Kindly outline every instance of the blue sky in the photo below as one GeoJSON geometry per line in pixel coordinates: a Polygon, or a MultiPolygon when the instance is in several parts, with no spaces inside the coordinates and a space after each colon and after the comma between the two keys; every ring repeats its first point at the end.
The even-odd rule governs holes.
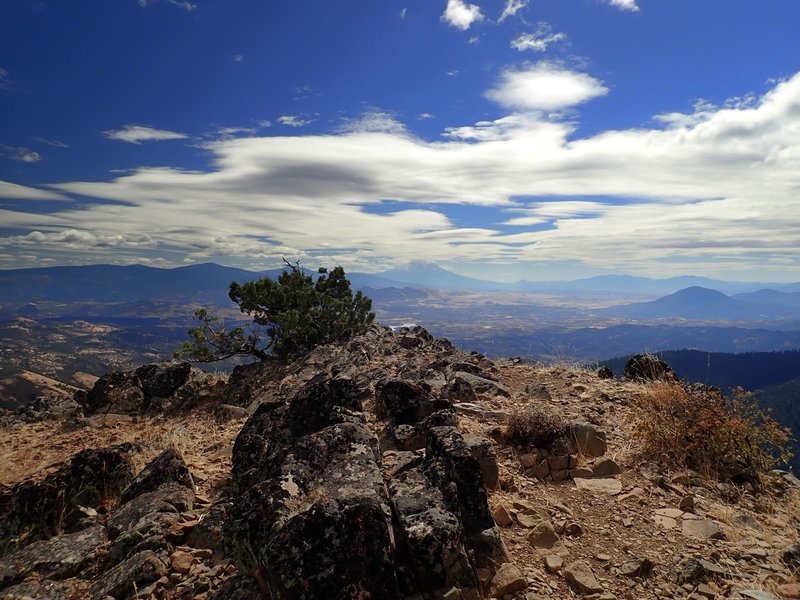
{"type": "Polygon", "coordinates": [[[310,266],[341,264],[349,271],[377,272],[414,260],[431,260],[463,274],[502,280],[572,278],[609,272],[663,277],[688,273],[730,279],[800,281],[800,3],[795,0],[354,0],[349,2],[225,0],[5,0],[0,6],[0,268],[97,263],[136,263],[171,266],[211,261],[249,268],[276,267],[284,255],[310,266]]]}

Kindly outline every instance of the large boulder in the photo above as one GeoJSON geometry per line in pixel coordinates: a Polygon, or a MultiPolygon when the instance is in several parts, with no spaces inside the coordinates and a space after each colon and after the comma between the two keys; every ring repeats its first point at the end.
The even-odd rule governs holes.
{"type": "Polygon", "coordinates": [[[348,378],[314,380],[300,390],[288,404],[262,404],[247,421],[236,441],[233,454],[232,504],[229,511],[226,530],[241,570],[249,572],[257,569],[275,598],[351,598],[356,597],[399,598],[399,591],[394,564],[394,550],[389,501],[377,462],[377,441],[366,426],[360,403],[357,384],[348,378]]]}
{"type": "Polygon", "coordinates": [[[120,503],[125,503],[144,493],[154,491],[164,484],[170,482],[178,483],[192,490],[196,489],[188,468],[181,454],[177,449],[170,447],[165,450],[145,467],[123,491],[120,498],[120,503]]]}
{"type": "Polygon", "coordinates": [[[639,381],[658,380],[675,381],[677,378],[671,366],[657,357],[657,356],[649,354],[636,354],[630,358],[624,369],[624,376],[626,379],[639,381]]]}

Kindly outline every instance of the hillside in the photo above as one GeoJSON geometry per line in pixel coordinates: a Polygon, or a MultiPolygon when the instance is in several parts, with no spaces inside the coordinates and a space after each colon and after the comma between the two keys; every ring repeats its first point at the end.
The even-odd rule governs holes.
{"type": "Polygon", "coordinates": [[[0,493],[5,554],[0,560],[4,598],[46,593],[64,598],[264,598],[482,598],[538,600],[544,598],[756,598],[795,597],[798,524],[800,482],[789,476],[764,479],[764,490],[653,461],[644,454],[635,430],[642,399],[654,394],[658,384],[601,378],[592,371],[531,365],[515,360],[493,360],[461,350],[420,330],[393,332],[375,327],[345,345],[321,347],[290,366],[257,364],[237,369],[231,375],[205,374],[186,365],[152,365],[104,377],[75,403],[54,400],[8,418],[0,440],[3,468],[0,493]],[[19,494],[66,485],[112,474],[102,506],[89,496],[62,508],[64,536],[52,536],[44,509],[32,526],[21,520],[19,494]],[[570,438],[548,450],[506,441],[511,417],[532,407],[569,426],[570,438]],[[111,446],[107,451],[75,455],[80,450],[111,446]],[[81,464],[107,464],[88,473],[81,464]]]}

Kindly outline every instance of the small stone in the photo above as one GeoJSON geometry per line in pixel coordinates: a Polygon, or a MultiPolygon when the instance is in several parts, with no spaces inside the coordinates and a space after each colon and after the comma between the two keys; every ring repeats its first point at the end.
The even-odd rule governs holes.
{"type": "Polygon", "coordinates": [[[564,576],[569,585],[582,594],[589,594],[602,593],[604,590],[597,581],[589,565],[584,561],[577,561],[567,566],[564,570],[564,576]]]}
{"type": "Polygon", "coordinates": [[[562,569],[564,562],[562,557],[557,555],[547,555],[544,559],[545,568],[550,572],[555,573],[562,569]]]}
{"type": "Polygon", "coordinates": [[[685,512],[693,512],[695,508],[695,502],[694,497],[690,496],[686,496],[681,499],[679,506],[680,509],[685,512]]]}
{"type": "Polygon", "coordinates": [[[616,495],[620,493],[622,489],[622,485],[621,482],[615,479],[608,478],[586,479],[576,478],[574,481],[578,489],[601,494],[616,495]]]}
{"type": "Polygon", "coordinates": [[[624,527],[629,528],[633,526],[633,521],[630,517],[626,517],[622,519],[622,523],[624,527]]]}
{"type": "Polygon", "coordinates": [[[771,593],[760,590],[743,590],[738,593],[746,598],[750,598],[754,600],[778,600],[778,598],[771,593]]]}
{"type": "Polygon", "coordinates": [[[180,550],[176,550],[170,557],[170,565],[173,571],[177,573],[183,573],[181,574],[189,573],[193,561],[193,557],[191,553],[180,550]]]}
{"type": "Polygon", "coordinates": [[[570,470],[569,475],[572,479],[578,478],[582,478],[586,479],[593,478],[595,475],[593,470],[586,466],[578,467],[570,470]]]}
{"type": "Polygon", "coordinates": [[[593,470],[596,477],[609,477],[622,473],[621,469],[617,463],[613,459],[606,457],[601,457],[594,462],[593,470]]]}
{"type": "Polygon", "coordinates": [[[654,565],[649,559],[646,558],[642,559],[636,559],[624,562],[619,569],[621,574],[628,577],[647,577],[651,572],[654,565]]]}
{"type": "Polygon", "coordinates": [[[518,567],[511,563],[504,563],[498,570],[491,582],[492,595],[499,597],[509,594],[527,589],[527,581],[518,567]]]}
{"type": "Polygon", "coordinates": [[[611,560],[612,556],[608,554],[604,553],[599,553],[595,556],[597,560],[603,562],[607,562],[611,560]]]}
{"type": "Polygon", "coordinates": [[[698,519],[696,520],[684,520],[682,523],[682,532],[685,536],[703,540],[706,539],[725,539],[725,535],[716,523],[708,519],[698,519]]]}
{"type": "Polygon", "coordinates": [[[548,461],[544,459],[537,465],[532,468],[530,474],[533,478],[544,479],[550,474],[550,469],[548,461]]]}
{"type": "Polygon", "coordinates": [[[542,522],[542,518],[536,514],[518,513],[516,516],[518,524],[522,527],[528,529],[534,528],[542,522]]]}
{"type": "Polygon", "coordinates": [[[704,597],[713,599],[717,595],[716,591],[709,586],[701,582],[696,589],[696,593],[704,597]]]}
{"type": "Polygon", "coordinates": [[[528,536],[528,540],[531,545],[537,548],[551,549],[558,541],[558,537],[552,525],[541,521],[531,532],[528,536]]]}
{"type": "Polygon", "coordinates": [[[582,527],[579,523],[573,522],[565,526],[564,530],[564,534],[568,536],[575,537],[583,535],[584,531],[582,527]]]}
{"type": "Polygon", "coordinates": [[[493,509],[492,514],[495,522],[498,526],[505,527],[509,526],[513,523],[513,519],[503,504],[499,504],[493,509]]]}

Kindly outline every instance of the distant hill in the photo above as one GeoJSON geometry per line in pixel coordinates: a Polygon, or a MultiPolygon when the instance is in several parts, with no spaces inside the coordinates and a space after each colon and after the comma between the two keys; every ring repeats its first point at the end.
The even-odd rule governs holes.
{"type": "Polygon", "coordinates": [[[800,295],[789,294],[773,291],[769,293],[759,292],[741,295],[735,298],[726,295],[716,290],[697,286],[692,286],[653,301],[615,306],[596,310],[599,315],[638,320],[672,318],[703,320],[762,320],[800,318],[800,295]]]}
{"type": "MultiPolygon", "coordinates": [[[[740,386],[749,391],[757,390],[775,386],[796,378],[800,377],[800,349],[771,352],[724,353],[685,349],[676,351],[667,350],[655,353],[672,367],[680,379],[708,384],[718,387],[727,393],[733,388],[740,386]]],[[[618,358],[602,361],[602,365],[609,366],[615,374],[621,375],[630,356],[623,356],[618,358]]]]}
{"type": "Polygon", "coordinates": [[[462,276],[440,267],[433,263],[422,261],[412,261],[404,266],[380,273],[380,278],[401,282],[405,284],[424,288],[478,290],[507,289],[510,285],[462,276]]]}

